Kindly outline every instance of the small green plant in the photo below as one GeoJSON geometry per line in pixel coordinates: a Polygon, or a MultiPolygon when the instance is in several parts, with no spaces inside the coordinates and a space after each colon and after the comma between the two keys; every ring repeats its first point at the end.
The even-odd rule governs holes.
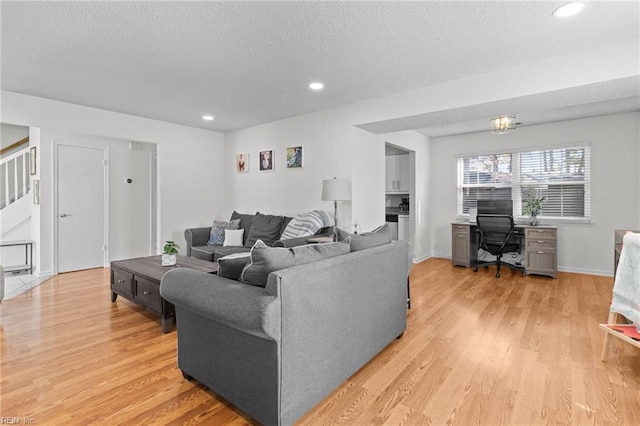
{"type": "Polygon", "coordinates": [[[546,200],[543,196],[542,198],[533,198],[525,200],[525,205],[523,211],[524,214],[534,217],[536,217],[540,214],[542,207],[542,203],[546,200]]]}
{"type": "Polygon", "coordinates": [[[168,240],[165,244],[163,250],[165,254],[178,254],[178,250],[180,247],[173,241],[168,240]]]}

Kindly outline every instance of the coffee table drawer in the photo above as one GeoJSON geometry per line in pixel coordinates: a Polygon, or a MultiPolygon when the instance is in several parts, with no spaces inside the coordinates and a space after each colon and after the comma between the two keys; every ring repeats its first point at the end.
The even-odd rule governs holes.
{"type": "Polygon", "coordinates": [[[143,305],[149,309],[159,314],[162,314],[162,299],[159,290],[159,284],[140,277],[136,277],[136,286],[135,301],[143,305]]]}
{"type": "Polygon", "coordinates": [[[133,283],[133,275],[124,271],[112,267],[111,274],[111,291],[120,294],[126,297],[133,297],[133,291],[132,287],[133,283]]]}

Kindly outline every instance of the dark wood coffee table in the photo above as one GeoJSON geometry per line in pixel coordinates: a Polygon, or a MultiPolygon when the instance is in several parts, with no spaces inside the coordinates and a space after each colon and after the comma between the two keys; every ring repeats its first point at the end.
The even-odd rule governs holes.
{"type": "Polygon", "coordinates": [[[174,305],[162,298],[159,291],[160,282],[165,273],[176,268],[185,268],[210,273],[216,273],[218,269],[218,263],[177,255],[177,265],[169,267],[162,266],[160,255],[111,262],[111,301],[115,302],[118,295],[140,305],[161,316],[162,332],[167,333],[172,329],[175,316],[175,309],[174,305]]]}

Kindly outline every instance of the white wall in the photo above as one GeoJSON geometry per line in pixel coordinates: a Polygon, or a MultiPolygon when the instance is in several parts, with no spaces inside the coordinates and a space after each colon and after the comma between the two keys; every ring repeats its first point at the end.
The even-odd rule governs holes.
{"type": "Polygon", "coordinates": [[[28,127],[22,126],[11,125],[11,124],[0,123],[0,148],[4,148],[28,136],[29,135],[29,131],[28,127]]]}
{"type": "Polygon", "coordinates": [[[613,231],[620,228],[640,229],[640,174],[637,161],[640,154],[640,113],[635,112],[542,125],[519,127],[516,132],[505,135],[494,135],[489,133],[473,134],[436,138],[431,139],[432,156],[433,160],[431,178],[439,183],[433,186],[432,230],[434,256],[451,257],[451,231],[450,224],[456,217],[456,169],[456,154],[489,152],[500,150],[545,146],[581,142],[591,142],[591,224],[560,224],[558,231],[558,266],[560,270],[605,275],[613,275],[613,231]]]}
{"type": "MultiPolygon", "coordinates": [[[[222,201],[224,192],[224,173],[219,165],[224,155],[224,136],[220,133],[66,103],[10,92],[2,91],[1,122],[84,135],[157,144],[158,156],[159,193],[158,246],[165,240],[172,239],[184,247],[184,229],[195,226],[210,224],[212,219],[221,215],[223,211],[222,201]]],[[[42,195],[41,202],[51,202],[46,199],[51,190],[51,170],[52,152],[44,144],[38,152],[42,195]]],[[[38,245],[43,251],[43,269],[45,260],[53,258],[53,241],[42,240],[38,245]]],[[[38,218],[43,225],[52,221],[52,211],[43,211],[43,216],[38,218]]],[[[121,256],[128,255],[120,251],[121,256]]]]}
{"type": "MultiPolygon", "coordinates": [[[[349,120],[330,110],[266,124],[236,131],[225,134],[225,156],[224,165],[226,194],[224,203],[226,210],[224,217],[228,217],[234,209],[243,213],[263,212],[294,216],[313,209],[324,209],[333,214],[333,202],[321,201],[322,180],[336,177],[350,180],[353,185],[360,185],[352,179],[352,166],[356,141],[361,144],[360,136],[368,133],[350,126],[349,120]],[[287,169],[285,163],[286,147],[303,145],[303,167],[298,169],[287,169]],[[274,171],[260,171],[258,161],[259,151],[274,150],[274,171]],[[235,158],[238,153],[250,153],[250,172],[238,174],[235,169],[235,158]]],[[[381,217],[371,218],[367,211],[353,210],[352,205],[359,203],[357,191],[353,190],[355,201],[340,201],[338,213],[340,225],[345,228],[350,228],[354,214],[365,229],[374,226],[381,217]]],[[[384,147],[376,143],[360,154],[366,159],[384,155],[384,147]]],[[[380,174],[380,170],[375,170],[373,160],[369,171],[380,174]]]]}

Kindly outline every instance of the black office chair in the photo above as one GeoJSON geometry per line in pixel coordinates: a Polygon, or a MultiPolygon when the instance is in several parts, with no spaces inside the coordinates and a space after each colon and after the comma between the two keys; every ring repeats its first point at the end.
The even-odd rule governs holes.
{"type": "MultiPolygon", "coordinates": [[[[477,266],[487,266],[495,264],[497,269],[495,276],[500,278],[500,268],[503,263],[501,260],[503,253],[516,251],[520,249],[520,244],[512,238],[514,230],[514,222],[512,216],[504,215],[499,215],[477,214],[477,225],[480,235],[479,247],[497,257],[494,261],[486,262],[480,262],[474,266],[473,271],[477,271],[477,266]]],[[[524,268],[516,265],[512,265],[508,263],[503,264],[514,270],[524,271],[524,268]]]]}

